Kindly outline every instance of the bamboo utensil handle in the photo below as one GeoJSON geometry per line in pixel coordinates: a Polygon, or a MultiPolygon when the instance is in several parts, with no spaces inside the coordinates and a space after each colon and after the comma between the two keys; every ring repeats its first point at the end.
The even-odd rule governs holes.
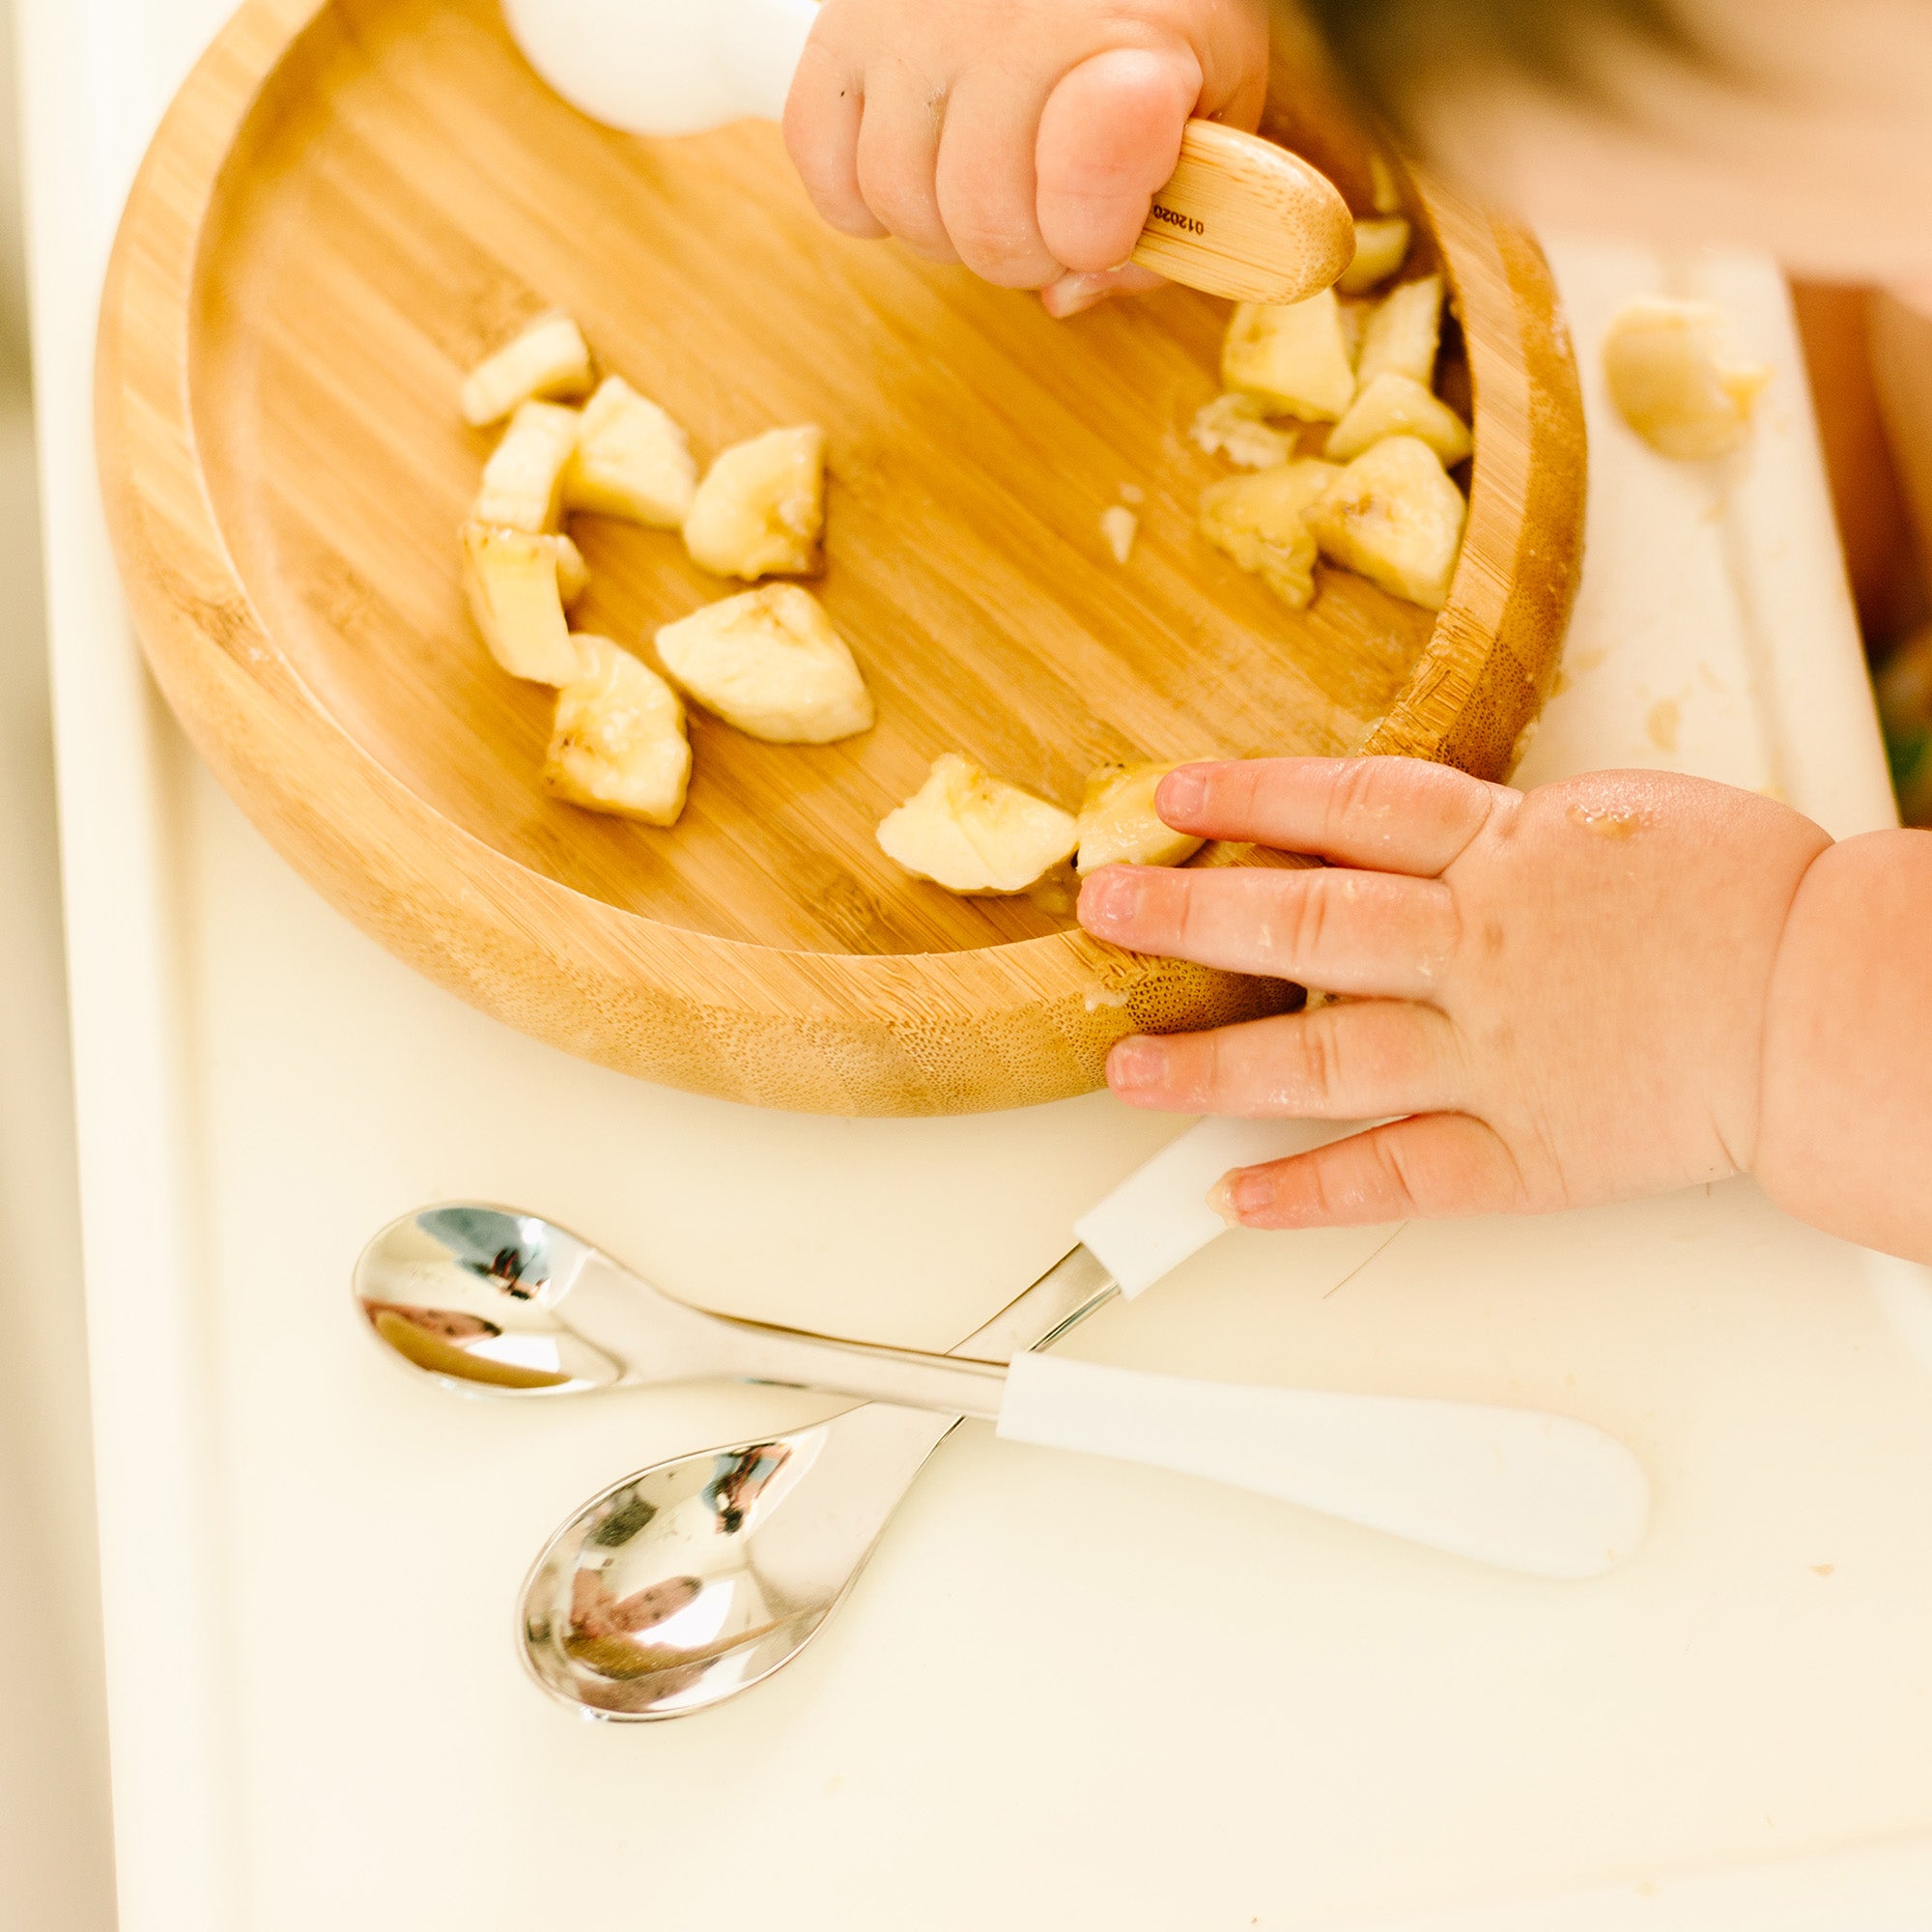
{"type": "Polygon", "coordinates": [[[1259,136],[1197,118],[1187,123],[1176,172],[1154,197],[1151,214],[1131,260],[1165,276],[1216,296],[1276,303],[1304,300],[1332,285],[1354,257],[1354,230],[1350,209],[1332,183],[1299,156],[1259,136]]]}

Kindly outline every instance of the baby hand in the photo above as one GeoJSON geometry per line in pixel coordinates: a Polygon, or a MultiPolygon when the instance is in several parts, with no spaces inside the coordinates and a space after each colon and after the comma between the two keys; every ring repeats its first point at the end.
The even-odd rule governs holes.
{"type": "Polygon", "coordinates": [[[897,236],[928,260],[963,263],[1000,286],[1041,288],[1052,312],[1067,315],[1120,287],[1151,287],[1159,277],[1124,265],[1146,222],[1152,195],[1175,170],[1185,121],[1198,114],[1252,129],[1264,102],[1268,46],[1266,0],[824,0],[790,92],[783,127],[791,156],[818,211],[833,226],[857,237],[897,236]]]}
{"type": "Polygon", "coordinates": [[[1330,865],[1313,870],[1107,868],[1084,882],[1079,917],[1093,934],[1131,950],[1298,981],[1350,997],[1313,1010],[1189,1036],[1123,1039],[1111,1053],[1108,1083],[1130,1105],[1192,1112],[1338,1119],[1403,1118],[1303,1155],[1229,1177],[1223,1206],[1247,1226],[1281,1228],[1577,1206],[1669,1189],[1752,1168],[1766,1119],[1767,1015],[1782,939],[1803,881],[1832,840],[1809,819],[1753,793],[1653,771],[1599,774],[1521,793],[1425,762],[1378,757],[1343,760],[1297,758],[1184,767],[1162,782],[1157,809],[1177,830],[1321,855],[1330,865]]]}

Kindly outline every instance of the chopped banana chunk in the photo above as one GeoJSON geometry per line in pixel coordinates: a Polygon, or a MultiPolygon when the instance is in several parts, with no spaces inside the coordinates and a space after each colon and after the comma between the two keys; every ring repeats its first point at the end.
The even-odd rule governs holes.
{"type": "Polygon", "coordinates": [[[1123,566],[1128,562],[1138,530],[1139,520],[1132,509],[1122,505],[1114,505],[1103,511],[1099,520],[1102,536],[1117,563],[1123,566]]]}
{"type": "Polygon", "coordinates": [[[1345,345],[1352,369],[1358,360],[1368,321],[1376,306],[1374,300],[1351,298],[1338,300],[1338,314],[1345,345]]]}
{"type": "Polygon", "coordinates": [[[1625,305],[1613,320],[1604,347],[1605,373],[1613,401],[1634,429],[1661,454],[1682,460],[1701,460],[1724,454],[1743,441],[1756,397],[1773,377],[1770,367],[1734,363],[1723,355],[1724,313],[1715,303],[1641,298],[1625,305]]]}
{"type": "Polygon", "coordinates": [[[656,644],[668,673],[689,696],[747,734],[773,743],[825,744],[869,729],[875,719],[873,701],[849,649],[814,597],[800,585],[775,584],[717,602],[657,632],[656,644]]]}
{"type": "Polygon", "coordinates": [[[1384,215],[1393,214],[1402,208],[1401,191],[1393,171],[1386,157],[1378,151],[1371,150],[1369,156],[1372,201],[1377,213],[1384,215]]]}
{"type": "Polygon", "coordinates": [[[679,528],[689,514],[696,489],[697,472],[686,433],[667,412],[616,376],[607,378],[582,412],[575,452],[563,477],[563,500],[569,509],[627,519],[649,527],[679,528]]]}
{"type": "Polygon", "coordinates": [[[579,657],[578,675],[558,690],[544,779],[551,791],[580,806],[662,826],[674,824],[684,806],[692,766],[682,706],[669,685],[652,669],[607,639],[579,634],[571,639],[579,657]]]}
{"type": "Polygon", "coordinates": [[[1411,435],[1428,443],[1447,469],[1470,456],[1473,444],[1469,430],[1458,415],[1424,386],[1405,375],[1389,372],[1377,377],[1360,390],[1350,408],[1328,437],[1325,453],[1332,462],[1347,462],[1391,435],[1411,435]]]}
{"type": "Polygon", "coordinates": [[[1359,573],[1392,593],[1432,611],[1443,608],[1459,553],[1466,511],[1465,502],[1431,446],[1411,435],[1384,439],[1347,466],[1308,509],[1307,522],[1322,553],[1335,562],[1359,573]]]}
{"type": "Polygon", "coordinates": [[[480,492],[470,514],[473,522],[534,533],[556,530],[560,520],[563,475],[578,442],[579,412],[548,402],[530,401],[518,406],[499,443],[484,469],[480,492]]]}
{"type": "Polygon", "coordinates": [[[1268,426],[1262,402],[1252,395],[1230,389],[1204,406],[1195,414],[1189,431],[1192,441],[1207,454],[1224,454],[1238,467],[1256,469],[1269,469],[1287,461],[1293,451],[1294,434],[1268,426]]]}
{"type": "Polygon", "coordinates": [[[1293,609],[1305,609],[1313,597],[1317,541],[1304,523],[1306,509],[1342,473],[1334,464],[1305,459],[1247,476],[1227,478],[1204,491],[1199,507],[1199,526],[1204,536],[1229,554],[1241,568],[1260,574],[1270,589],[1293,609]]]}
{"type": "Polygon", "coordinates": [[[1090,777],[1078,820],[1079,845],[1076,866],[1081,875],[1107,865],[1118,864],[1177,867],[1202,848],[1204,838],[1176,832],[1161,820],[1154,808],[1154,795],[1162,779],[1177,766],[1170,762],[1102,766],[1090,777]]]}
{"type": "Polygon", "coordinates": [[[1376,308],[1369,318],[1356,366],[1357,385],[1364,386],[1385,372],[1405,374],[1425,387],[1432,387],[1438,346],[1443,285],[1440,275],[1430,275],[1396,287],[1376,308]]]}
{"type": "Polygon", "coordinates": [[[564,686],[578,676],[579,655],[570,639],[565,609],[583,585],[582,559],[568,538],[492,526],[472,522],[462,529],[465,591],[472,616],[497,662],[514,676],[551,685],[564,686]]]}
{"type": "Polygon", "coordinates": [[[1410,242],[1410,225],[1405,217],[1392,217],[1355,220],[1355,253],[1350,267],[1344,270],[1335,286],[1343,295],[1361,295],[1377,287],[1399,270],[1407,257],[1410,242]]]}
{"type": "Polygon", "coordinates": [[[575,321],[558,312],[539,319],[470,373],[461,391],[462,415],[472,426],[481,428],[509,414],[523,402],[533,399],[576,399],[589,392],[592,381],[590,353],[575,321]]]}
{"type": "Polygon", "coordinates": [[[717,574],[754,580],[765,575],[804,573],[816,569],[824,513],[824,434],[816,425],[774,430],[724,450],[698,487],[682,527],[687,547],[695,561],[717,574]]]}
{"type": "Polygon", "coordinates": [[[1333,289],[1293,305],[1242,303],[1236,309],[1222,347],[1222,379],[1226,386],[1257,397],[1270,413],[1284,413],[1314,421],[1336,420],[1353,396],[1355,383],[1333,289]]]}
{"type": "Polygon", "coordinates": [[[908,870],[961,895],[1012,895],[1026,892],[1074,854],[1080,839],[1074,816],[995,777],[957,753],[946,753],[936,760],[923,788],[880,823],[876,838],[888,857],[908,870]]]}
{"type": "Polygon", "coordinates": [[[567,611],[578,602],[588,586],[589,577],[588,568],[581,551],[568,534],[559,532],[547,535],[544,540],[556,556],[558,588],[564,608],[567,611]]]}

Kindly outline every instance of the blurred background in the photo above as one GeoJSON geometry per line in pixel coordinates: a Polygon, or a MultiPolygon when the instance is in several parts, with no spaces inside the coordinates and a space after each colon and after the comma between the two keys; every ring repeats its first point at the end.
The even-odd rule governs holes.
{"type": "Polygon", "coordinates": [[[1932,826],[1932,611],[1928,609],[1927,565],[1932,563],[1932,298],[1915,300],[1859,290],[1802,285],[1793,291],[1805,346],[1847,565],[1875,678],[1895,789],[1907,823],[1932,826]]]}
{"type": "Polygon", "coordinates": [[[0,1924],[10,1932],[110,1932],[115,1918],[91,1486],[91,1460],[54,798],[24,276],[13,6],[0,0],[0,1222],[6,1249],[0,1272],[0,1924]]]}

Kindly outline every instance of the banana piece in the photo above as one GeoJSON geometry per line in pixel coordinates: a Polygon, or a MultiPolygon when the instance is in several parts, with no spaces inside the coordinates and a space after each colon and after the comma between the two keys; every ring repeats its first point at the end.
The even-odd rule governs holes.
{"type": "Polygon", "coordinates": [[[1358,393],[1350,410],[1330,433],[1324,453],[1331,462],[1346,463],[1391,435],[1411,435],[1428,443],[1447,469],[1470,456],[1473,445],[1469,429],[1450,408],[1413,379],[1391,371],[1373,378],[1358,393]]]}
{"type": "Polygon", "coordinates": [[[1390,163],[1380,152],[1372,149],[1368,156],[1373,206],[1378,214],[1389,215],[1398,213],[1403,206],[1401,191],[1390,163]]]}
{"type": "Polygon", "coordinates": [[[1265,422],[1263,403],[1255,396],[1229,389],[1197,411],[1190,428],[1191,440],[1208,455],[1224,454],[1238,467],[1256,469],[1269,469],[1287,461],[1293,452],[1294,433],[1274,429],[1265,422]]]}
{"type": "Polygon", "coordinates": [[[1075,817],[1001,780],[955,753],[937,758],[923,786],[879,825],[876,838],[888,857],[909,871],[960,895],[1009,895],[1026,892],[1075,853],[1080,838],[1075,817]]]}
{"type": "Polygon", "coordinates": [[[580,634],[570,639],[579,661],[576,676],[557,691],[553,733],[543,774],[551,792],[583,808],[666,827],[674,823],[683,809],[693,763],[681,703],[669,685],[651,668],[606,638],[580,634]]]}
{"type": "Polygon", "coordinates": [[[1357,387],[1365,387],[1383,372],[1406,375],[1425,388],[1432,388],[1438,347],[1443,286],[1440,274],[1433,274],[1398,286],[1370,313],[1355,370],[1357,387]]]}
{"type": "Polygon", "coordinates": [[[1407,256],[1410,242],[1410,225],[1401,215],[1369,219],[1357,219],[1354,224],[1356,248],[1353,259],[1335,285],[1342,295],[1362,295],[1378,286],[1401,269],[1407,256]]]}
{"type": "Polygon", "coordinates": [[[472,522],[533,533],[557,530],[560,523],[564,473],[577,445],[581,416],[575,411],[540,400],[519,404],[501,440],[484,469],[480,491],[471,511],[472,522]]]}
{"type": "Polygon", "coordinates": [[[874,704],[850,651],[814,597],[798,584],[773,584],[712,604],[656,633],[656,648],[668,673],[686,694],[740,730],[767,742],[824,744],[869,729],[875,720],[874,704]]]}
{"type": "Polygon", "coordinates": [[[818,566],[817,545],[824,520],[824,434],[816,425],[774,430],[724,450],[698,487],[682,525],[689,554],[702,567],[721,575],[755,580],[765,575],[809,573],[818,566]]]}
{"type": "Polygon", "coordinates": [[[588,568],[580,549],[566,533],[551,533],[544,539],[556,556],[558,590],[566,612],[573,608],[587,588],[589,580],[588,568]]]}
{"type": "Polygon", "coordinates": [[[1142,763],[1131,765],[1111,764],[1100,767],[1089,779],[1078,821],[1079,841],[1076,867],[1081,876],[1103,866],[1118,864],[1175,867],[1193,856],[1206,842],[1203,838],[1176,832],[1160,819],[1154,808],[1154,796],[1161,780],[1178,766],[1171,763],[1142,763]]]}
{"type": "Polygon", "coordinates": [[[698,476],[685,431],[659,405],[639,393],[620,377],[607,377],[582,412],[573,455],[562,478],[563,502],[568,509],[622,518],[650,527],[679,528],[691,509],[698,476]]]}
{"type": "Polygon", "coordinates": [[[1713,303],[1646,297],[1627,303],[1612,321],[1604,347],[1605,369],[1611,397],[1631,426],[1661,454],[1680,460],[1703,460],[1725,454],[1744,440],[1755,400],[1774,374],[1768,366],[1734,363],[1723,355],[1724,311],[1713,303]]]}
{"type": "Polygon", "coordinates": [[[1352,398],[1356,384],[1333,289],[1293,304],[1239,304],[1223,342],[1221,376],[1225,387],[1256,396],[1268,413],[1289,414],[1307,420],[1332,421],[1340,417],[1352,398]]]}
{"type": "Polygon", "coordinates": [[[1302,460],[1246,476],[1227,478],[1203,492],[1197,517],[1202,534],[1229,554],[1242,569],[1260,574],[1270,589],[1293,609],[1305,609],[1313,597],[1317,541],[1304,523],[1308,507],[1341,472],[1336,466],[1319,460],[1302,460]]]}
{"type": "Polygon", "coordinates": [[[1377,305],[1373,300],[1358,298],[1338,299],[1338,314],[1345,345],[1352,368],[1357,364],[1368,320],[1377,305]]]}
{"type": "Polygon", "coordinates": [[[494,658],[510,675],[560,687],[579,675],[579,654],[571,640],[565,612],[588,581],[582,558],[567,536],[526,532],[469,522],[461,528],[465,593],[472,615],[494,658]]]}
{"type": "Polygon", "coordinates": [[[1417,437],[1397,435],[1378,442],[1338,473],[1307,511],[1307,525],[1323,554],[1336,563],[1355,571],[1394,594],[1432,611],[1443,609],[1459,554],[1466,512],[1465,502],[1434,450],[1417,437]]]}
{"type": "Polygon", "coordinates": [[[576,323],[566,315],[554,312],[539,319],[470,373],[461,388],[461,410],[467,423],[480,428],[510,414],[520,403],[535,398],[573,400],[587,394],[592,384],[590,353],[576,323]]]}

